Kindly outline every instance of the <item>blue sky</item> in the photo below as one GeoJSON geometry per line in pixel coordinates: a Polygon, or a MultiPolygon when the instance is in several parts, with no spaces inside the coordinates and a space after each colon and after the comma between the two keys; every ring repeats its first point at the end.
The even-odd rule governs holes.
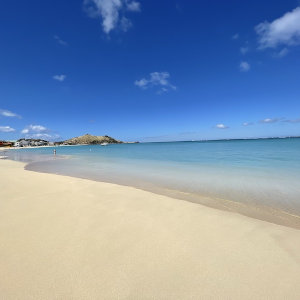
{"type": "Polygon", "coordinates": [[[48,1],[30,0],[26,1],[4,1],[1,6],[0,17],[0,139],[14,140],[23,137],[38,137],[55,140],[64,139],[88,133],[98,135],[109,135],[122,140],[159,141],[230,138],[240,138],[300,135],[300,3],[295,0],[269,1],[217,1],[167,0],[161,1],[139,0],[76,0],[68,1],[54,0],[48,1]]]}

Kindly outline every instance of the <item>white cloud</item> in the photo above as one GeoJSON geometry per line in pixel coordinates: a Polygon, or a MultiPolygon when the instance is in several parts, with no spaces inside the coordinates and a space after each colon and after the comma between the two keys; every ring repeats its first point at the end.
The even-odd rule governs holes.
{"type": "Polygon", "coordinates": [[[0,115],[6,117],[14,117],[21,118],[21,116],[19,116],[19,115],[8,110],[4,110],[0,109],[0,115]]]}
{"type": "Polygon", "coordinates": [[[39,139],[46,140],[50,141],[48,140],[54,140],[60,138],[60,136],[56,134],[52,135],[54,134],[42,133],[38,133],[36,134],[31,134],[26,136],[26,138],[39,139]]]}
{"type": "Polygon", "coordinates": [[[237,40],[239,38],[239,34],[234,34],[232,37],[233,40],[237,40]]]}
{"type": "Polygon", "coordinates": [[[292,11],[285,14],[281,17],[271,22],[266,21],[257,25],[255,29],[259,37],[259,48],[262,49],[271,48],[275,48],[280,45],[288,46],[300,44],[300,7],[298,7],[292,11]]]}
{"type": "Polygon", "coordinates": [[[125,32],[127,32],[130,27],[132,27],[132,23],[131,22],[128,18],[124,17],[122,17],[122,19],[120,21],[120,28],[125,32]]]}
{"type": "Polygon", "coordinates": [[[260,123],[270,124],[271,123],[275,123],[281,120],[280,118],[268,118],[261,120],[260,123]]]}
{"type": "Polygon", "coordinates": [[[46,132],[48,129],[45,127],[41,125],[30,125],[26,127],[21,131],[22,134],[37,133],[46,132]]]}
{"type": "Polygon", "coordinates": [[[282,57],[286,56],[289,52],[289,51],[286,47],[282,49],[277,53],[276,52],[275,57],[281,58],[282,57]]]}
{"type": "Polygon", "coordinates": [[[134,84],[139,87],[143,89],[146,89],[150,87],[157,87],[159,88],[158,93],[162,93],[166,92],[170,90],[176,90],[177,88],[169,82],[170,74],[167,72],[152,72],[149,77],[148,79],[144,78],[135,81],[134,84]]]}
{"type": "Polygon", "coordinates": [[[126,6],[127,10],[135,12],[139,12],[141,10],[140,3],[136,1],[126,1],[126,6]]]}
{"type": "Polygon", "coordinates": [[[66,75],[60,74],[62,75],[54,75],[53,78],[55,80],[62,82],[66,79],[66,75]]]}
{"type": "Polygon", "coordinates": [[[245,72],[249,71],[250,69],[250,64],[248,62],[244,61],[242,61],[239,66],[240,70],[240,71],[245,72]]]}
{"type": "Polygon", "coordinates": [[[136,85],[142,88],[147,88],[148,83],[149,81],[144,78],[140,80],[136,80],[135,82],[135,86],[136,85]]]}
{"type": "Polygon", "coordinates": [[[60,136],[59,135],[54,133],[50,130],[44,126],[40,125],[30,125],[26,127],[20,132],[24,135],[25,135],[25,138],[40,139],[48,140],[52,140],[60,138],[60,136]]]}
{"type": "Polygon", "coordinates": [[[221,123],[222,124],[217,124],[215,127],[219,129],[228,129],[229,127],[221,123]]]}
{"type": "Polygon", "coordinates": [[[88,15],[93,18],[101,18],[102,22],[102,28],[105,33],[108,34],[113,30],[120,27],[123,31],[127,31],[132,25],[131,21],[127,18],[125,16],[126,11],[133,12],[140,12],[140,3],[136,1],[132,0],[84,0],[84,7],[88,15]]]}
{"type": "Polygon", "coordinates": [[[60,38],[59,36],[55,35],[54,34],[54,38],[57,42],[59,44],[63,46],[68,46],[68,43],[60,38]]]}
{"type": "Polygon", "coordinates": [[[248,51],[249,53],[249,47],[245,46],[246,47],[242,47],[241,46],[240,51],[243,55],[247,53],[248,51]]]}
{"type": "Polygon", "coordinates": [[[254,125],[254,123],[252,122],[245,122],[244,121],[243,126],[247,126],[254,125]]]}
{"type": "Polygon", "coordinates": [[[6,132],[4,133],[14,132],[15,130],[16,129],[9,127],[11,126],[0,126],[0,132],[6,132]]]}

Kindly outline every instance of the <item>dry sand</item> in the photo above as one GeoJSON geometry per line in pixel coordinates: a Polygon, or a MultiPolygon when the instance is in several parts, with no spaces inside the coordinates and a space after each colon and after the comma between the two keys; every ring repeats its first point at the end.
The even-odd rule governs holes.
{"type": "Polygon", "coordinates": [[[23,163],[0,160],[0,299],[158,299],[300,299],[300,231],[235,214],[127,187],[62,176],[25,171],[23,163]]]}

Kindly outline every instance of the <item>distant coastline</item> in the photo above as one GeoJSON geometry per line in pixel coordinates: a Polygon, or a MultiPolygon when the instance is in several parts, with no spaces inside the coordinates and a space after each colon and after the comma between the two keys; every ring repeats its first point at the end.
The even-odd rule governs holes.
{"type": "Polygon", "coordinates": [[[127,144],[150,143],[163,143],[186,142],[213,142],[240,141],[263,140],[291,139],[299,139],[300,136],[269,137],[247,138],[218,139],[211,139],[189,140],[183,140],[161,141],[149,141],[151,142],[143,141],[138,141],[132,142],[120,141],[113,138],[109,136],[94,136],[87,134],[86,135],[73,138],[63,141],[52,142],[44,140],[28,139],[20,139],[16,141],[8,141],[0,140],[0,149],[6,149],[13,148],[11,149],[32,148],[47,147],[68,146],[95,145],[103,143],[114,144],[127,144]],[[33,141],[33,143],[21,146],[15,144],[21,141],[33,141]],[[40,142],[40,145],[34,144],[40,142]]]}
{"type": "Polygon", "coordinates": [[[55,142],[51,142],[46,140],[38,139],[22,138],[16,141],[0,141],[0,148],[23,148],[46,147],[65,146],[78,145],[96,145],[101,144],[105,145],[108,144],[139,143],[137,142],[125,142],[118,140],[106,135],[104,136],[95,136],[88,134],[76,137],[67,140],[55,142]]]}
{"type": "Polygon", "coordinates": [[[270,137],[252,138],[241,138],[223,139],[209,139],[191,140],[176,140],[166,141],[162,141],[140,142],[143,143],[164,143],[183,142],[209,142],[228,141],[241,141],[260,140],[267,140],[286,139],[296,139],[300,138],[300,136],[288,136],[286,137],[270,137]]]}

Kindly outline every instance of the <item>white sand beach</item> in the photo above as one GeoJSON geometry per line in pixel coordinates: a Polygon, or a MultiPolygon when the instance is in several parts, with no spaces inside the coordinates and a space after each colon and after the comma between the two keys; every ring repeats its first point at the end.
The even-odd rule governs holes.
{"type": "Polygon", "coordinates": [[[25,171],[23,163],[0,159],[0,299],[10,300],[23,299],[217,299],[300,299],[300,231],[295,229],[253,219],[237,214],[219,210],[128,187],[56,175],[25,171]]]}

